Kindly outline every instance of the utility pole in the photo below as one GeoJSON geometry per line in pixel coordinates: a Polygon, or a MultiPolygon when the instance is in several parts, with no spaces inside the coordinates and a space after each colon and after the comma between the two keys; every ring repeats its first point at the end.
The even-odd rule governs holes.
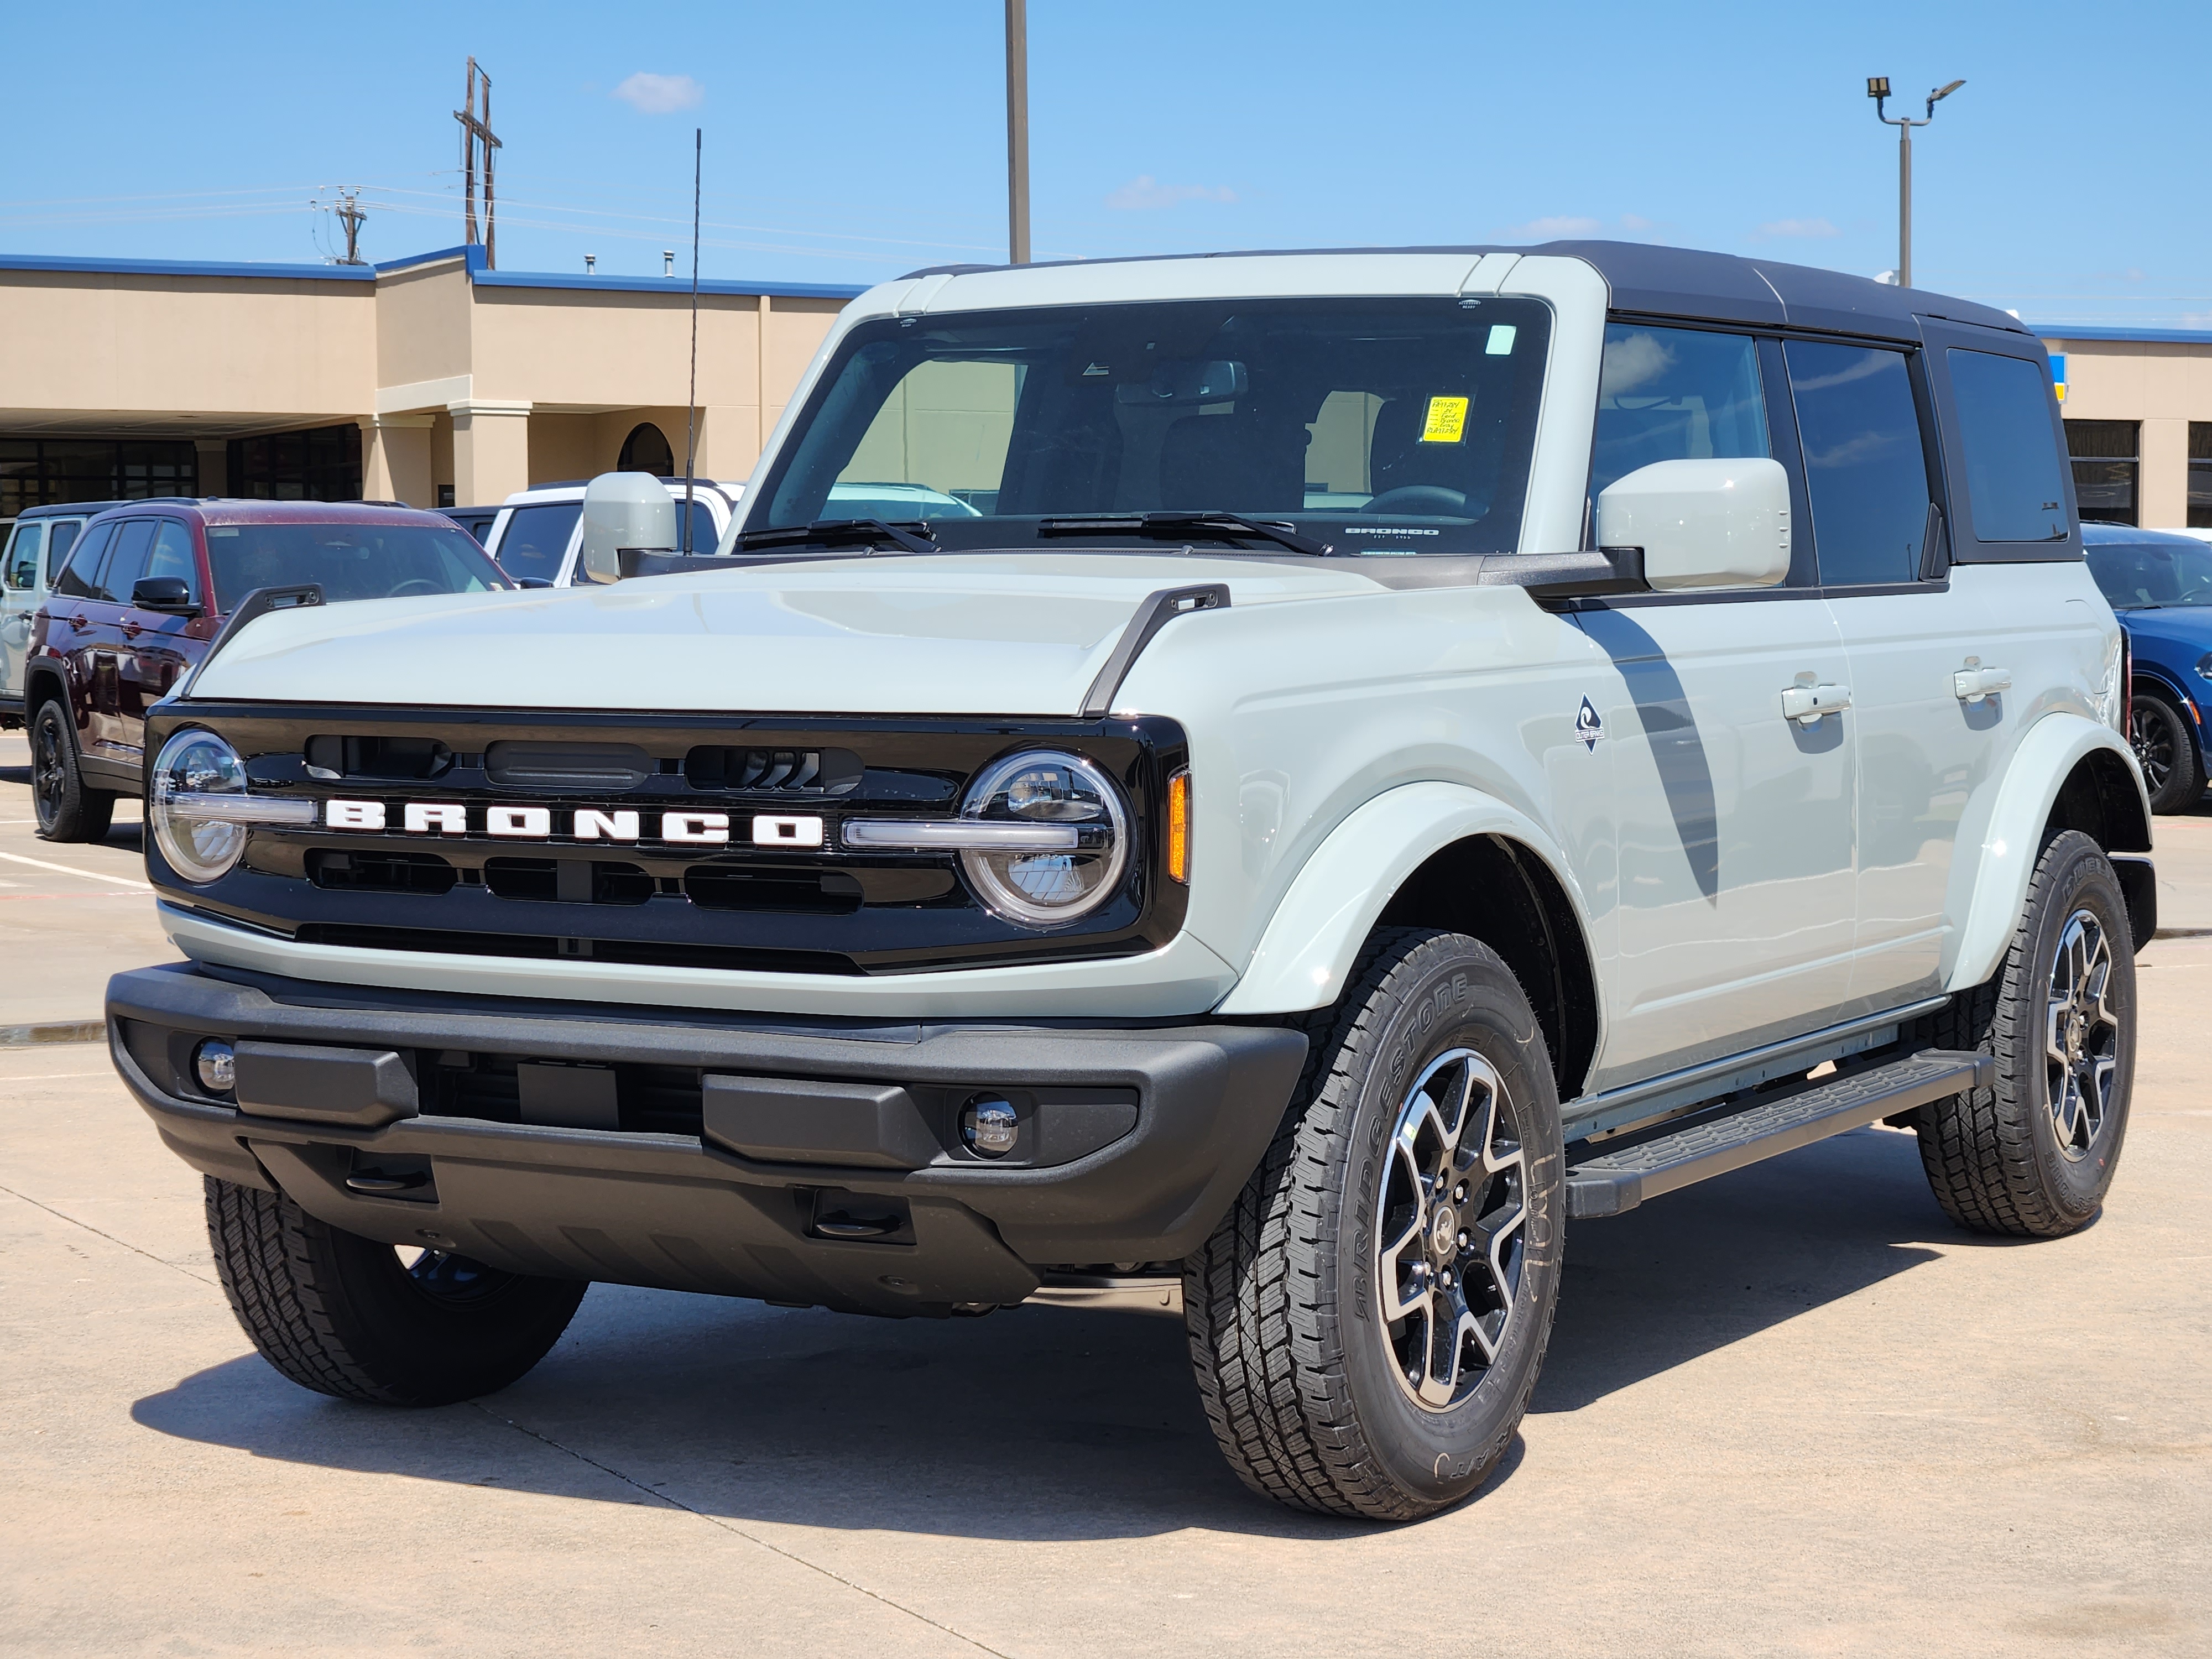
{"type": "Polygon", "coordinates": [[[502,144],[490,127],[490,78],[480,71],[472,55],[468,59],[465,108],[453,112],[461,128],[463,170],[465,177],[465,241],[471,246],[483,241],[487,267],[495,269],[495,203],[494,184],[494,154],[502,144]],[[481,149],[483,170],[483,228],[481,240],[478,234],[477,156],[481,149]],[[478,85],[482,88],[482,113],[478,113],[478,85]]]}
{"type": "Polygon", "coordinates": [[[346,253],[339,263],[348,265],[357,265],[364,264],[358,252],[358,234],[368,216],[358,206],[357,191],[342,193],[336,213],[343,228],[346,240],[346,253]]]}
{"type": "Polygon", "coordinates": [[[1926,101],[1925,118],[1917,121],[1904,117],[1888,118],[1885,112],[1886,99],[1891,94],[1888,77],[1868,77],[1867,95],[1876,102],[1878,119],[1899,129],[1899,251],[1897,279],[1899,287],[1911,286],[1911,129],[1931,124],[1934,105],[1966,84],[1962,78],[1930,92],[1926,101]]]}
{"type": "Polygon", "coordinates": [[[687,441],[684,468],[685,492],[680,550],[687,556],[693,553],[693,506],[695,488],[696,450],[701,184],[703,157],[703,128],[695,128],[695,191],[690,328],[690,378],[687,396],[687,441]]]}
{"type": "Polygon", "coordinates": [[[1029,163],[1029,132],[1026,59],[1026,0],[1006,0],[1006,57],[1010,238],[1010,264],[1021,266],[1030,262],[1029,163]]]}

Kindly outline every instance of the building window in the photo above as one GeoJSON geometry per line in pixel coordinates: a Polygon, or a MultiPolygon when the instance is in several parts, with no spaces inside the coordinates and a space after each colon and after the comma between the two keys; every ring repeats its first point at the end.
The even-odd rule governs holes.
{"type": "Polygon", "coordinates": [[[2188,487],[2185,524],[2190,528],[2212,528],[2212,422],[2191,422],[2188,431],[2188,487]]]}
{"type": "Polygon", "coordinates": [[[641,471],[665,477],[673,475],[675,463],[671,445],[659,428],[650,422],[635,426],[624,441],[619,454],[617,471],[641,471]]]}
{"type": "Polygon", "coordinates": [[[43,505],[198,493],[197,449],[191,441],[0,438],[0,520],[12,518],[27,507],[43,505]]]}
{"type": "Polygon", "coordinates": [[[2134,526],[2138,523],[2139,427],[2138,422],[2068,419],[2064,423],[2081,518],[2134,526]]]}
{"type": "Polygon", "coordinates": [[[269,500],[353,501],[362,498],[362,479],[360,427],[348,424],[230,441],[228,448],[228,494],[234,496],[269,500]]]}

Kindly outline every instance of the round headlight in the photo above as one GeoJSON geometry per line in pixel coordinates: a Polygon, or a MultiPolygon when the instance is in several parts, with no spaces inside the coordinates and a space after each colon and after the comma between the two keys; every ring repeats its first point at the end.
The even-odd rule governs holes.
{"type": "Polygon", "coordinates": [[[1092,763],[1073,755],[1034,750],[1003,759],[986,769],[969,789],[962,806],[963,820],[1063,830],[1066,845],[1048,850],[965,850],[961,855],[963,870],[987,905],[1010,920],[1036,927],[1073,921],[1098,907],[1112,895],[1128,861],[1129,817],[1117,788],[1092,763]]]}
{"type": "Polygon", "coordinates": [[[242,854],[249,832],[236,810],[244,805],[248,785],[242,761],[229,744],[209,731],[194,729],[178,732],[163,746],[154,765],[149,788],[149,815],[155,840],[166,860],[183,878],[194,883],[211,883],[230,871],[242,854]],[[230,814],[222,813],[224,805],[235,802],[230,814]]]}

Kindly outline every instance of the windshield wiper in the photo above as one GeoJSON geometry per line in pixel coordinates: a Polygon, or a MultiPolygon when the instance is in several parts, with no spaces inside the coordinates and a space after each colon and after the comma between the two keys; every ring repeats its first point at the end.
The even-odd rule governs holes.
{"type": "Polygon", "coordinates": [[[886,541],[909,553],[933,555],[944,550],[931,539],[924,521],[911,521],[911,527],[872,518],[817,520],[805,526],[757,530],[740,533],[733,545],[746,551],[784,546],[814,544],[827,546],[871,544],[886,541]]]}
{"type": "Polygon", "coordinates": [[[1329,556],[1332,547],[1297,532],[1291,525],[1252,520],[1224,511],[1152,511],[1140,514],[1054,517],[1040,520],[1036,531],[1041,537],[1127,534],[1167,539],[1195,534],[1224,539],[1245,538],[1270,541],[1296,552],[1314,556],[1329,556]]]}

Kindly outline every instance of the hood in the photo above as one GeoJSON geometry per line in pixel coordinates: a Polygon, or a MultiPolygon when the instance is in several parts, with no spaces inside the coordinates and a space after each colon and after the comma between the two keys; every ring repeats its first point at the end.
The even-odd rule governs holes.
{"type": "MultiPolygon", "coordinates": [[[[1386,590],[1350,568],[1149,555],[995,553],[910,558],[859,558],[634,580],[609,586],[353,602],[263,616],[239,633],[189,688],[190,697],[245,702],[677,712],[1072,716],[1142,600],[1158,589],[1224,581],[1236,607],[1378,593],[1386,590]]],[[[1201,628],[1206,612],[1172,624],[1201,628]]]]}

